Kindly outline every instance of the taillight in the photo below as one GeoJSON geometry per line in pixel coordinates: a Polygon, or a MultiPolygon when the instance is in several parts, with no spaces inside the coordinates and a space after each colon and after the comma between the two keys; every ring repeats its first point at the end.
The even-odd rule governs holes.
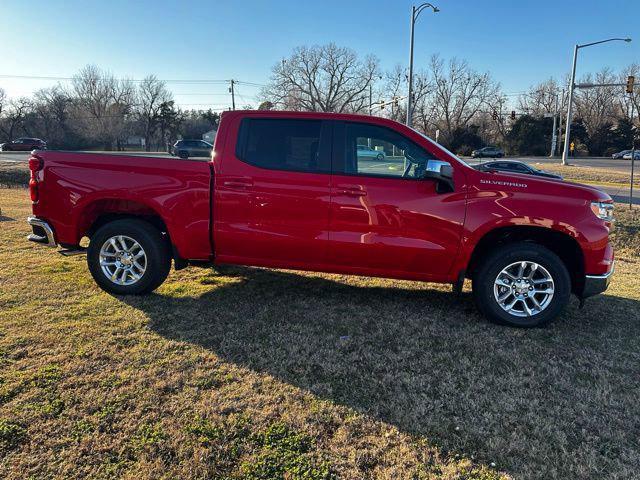
{"type": "Polygon", "coordinates": [[[33,155],[29,160],[29,168],[32,173],[42,170],[43,166],[44,163],[42,158],[35,155],[33,155]]]}
{"type": "Polygon", "coordinates": [[[39,198],[39,188],[40,176],[39,172],[43,169],[44,165],[44,160],[40,157],[36,155],[32,155],[29,161],[30,178],[29,183],[29,187],[30,197],[32,202],[37,202],[39,198]]]}

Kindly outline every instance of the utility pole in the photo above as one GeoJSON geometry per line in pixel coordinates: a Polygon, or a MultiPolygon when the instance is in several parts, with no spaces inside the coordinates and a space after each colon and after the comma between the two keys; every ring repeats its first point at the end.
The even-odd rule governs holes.
{"type": "Polygon", "coordinates": [[[232,78],[230,81],[230,85],[229,92],[231,93],[232,99],[232,110],[235,110],[235,95],[234,86],[235,82],[232,78]]]}
{"type": "Polygon", "coordinates": [[[440,12],[438,8],[429,3],[424,3],[416,7],[412,5],[412,10],[410,26],[410,41],[409,64],[408,88],[406,121],[406,125],[412,128],[413,92],[413,67],[414,45],[414,30],[415,24],[421,12],[426,8],[431,8],[434,13],[440,12]]]}
{"type": "Polygon", "coordinates": [[[555,153],[556,149],[557,141],[557,118],[559,113],[558,108],[559,101],[558,97],[558,93],[556,93],[555,110],[554,109],[553,122],[552,135],[551,148],[549,157],[553,157],[555,153]]]}
{"type": "Polygon", "coordinates": [[[629,204],[629,208],[632,209],[633,201],[634,172],[635,156],[635,134],[633,124],[634,126],[634,111],[633,92],[631,95],[631,122],[632,126],[631,130],[632,136],[631,162],[631,172],[630,185],[629,204]]]}
{"type": "Polygon", "coordinates": [[[372,95],[372,83],[370,83],[369,86],[369,115],[372,116],[373,114],[372,95]]]}
{"type": "Polygon", "coordinates": [[[631,106],[631,135],[632,139],[631,160],[631,173],[630,184],[629,207],[631,210],[633,203],[633,193],[634,177],[635,155],[635,142],[634,119],[634,88],[635,76],[630,75],[627,80],[626,87],[626,91],[629,95],[631,106]]]}

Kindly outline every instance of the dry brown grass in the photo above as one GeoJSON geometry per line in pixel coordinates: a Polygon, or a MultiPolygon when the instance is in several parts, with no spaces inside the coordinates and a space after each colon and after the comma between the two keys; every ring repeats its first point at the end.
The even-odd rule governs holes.
{"type": "Polygon", "coordinates": [[[9,188],[13,188],[17,187],[21,188],[27,186],[29,181],[29,175],[28,164],[24,163],[15,164],[17,163],[0,161],[0,187],[9,188]]]}
{"type": "MultiPolygon", "coordinates": [[[[594,183],[607,184],[621,184],[628,185],[630,180],[630,174],[625,172],[616,170],[572,165],[565,166],[558,164],[552,164],[531,162],[531,164],[537,168],[553,173],[562,175],[564,179],[570,181],[594,183]]],[[[638,177],[635,174],[636,182],[638,177]]]]}
{"type": "Polygon", "coordinates": [[[137,298],[117,298],[100,291],[91,280],[82,257],[64,258],[53,251],[26,242],[24,218],[29,212],[26,190],[0,190],[0,202],[4,215],[0,228],[0,478],[182,478],[384,478],[493,479],[508,475],[518,478],[633,478],[640,463],[639,444],[640,286],[636,240],[626,240],[613,284],[607,294],[590,300],[582,311],[574,300],[564,315],[547,329],[523,331],[488,324],[474,309],[468,291],[456,298],[445,285],[245,268],[196,269],[174,272],[156,294],[137,298]]]}

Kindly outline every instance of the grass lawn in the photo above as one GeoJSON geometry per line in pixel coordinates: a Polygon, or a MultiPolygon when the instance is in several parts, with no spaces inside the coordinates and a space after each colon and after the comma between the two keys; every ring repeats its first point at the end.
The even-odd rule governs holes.
{"type": "MultiPolygon", "coordinates": [[[[629,185],[630,177],[629,173],[622,171],[576,165],[570,165],[564,166],[560,164],[537,163],[531,162],[535,167],[549,172],[562,175],[564,179],[569,181],[608,184],[618,184],[629,185]]],[[[638,177],[636,173],[635,178],[636,183],[638,177]]],[[[576,162],[578,164],[579,158],[576,162]]]]}
{"type": "Polygon", "coordinates": [[[268,479],[379,478],[384,479],[633,478],[640,464],[640,300],[638,214],[620,206],[615,240],[620,248],[615,278],[607,294],[589,300],[582,311],[574,299],[564,315],[545,330],[517,330],[490,325],[475,312],[468,289],[457,298],[446,285],[247,268],[189,269],[173,273],[156,294],[124,299],[106,294],[93,285],[83,257],[63,258],[53,250],[27,243],[25,217],[31,212],[25,188],[0,189],[0,464],[0,478],[268,479]]]}

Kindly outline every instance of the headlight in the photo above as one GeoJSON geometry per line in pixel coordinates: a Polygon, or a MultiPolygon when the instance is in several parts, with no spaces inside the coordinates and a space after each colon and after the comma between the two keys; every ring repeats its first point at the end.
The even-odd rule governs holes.
{"type": "Polygon", "coordinates": [[[591,208],[592,212],[599,218],[605,221],[609,222],[613,222],[613,213],[614,207],[613,203],[597,202],[591,202],[591,208]]]}

